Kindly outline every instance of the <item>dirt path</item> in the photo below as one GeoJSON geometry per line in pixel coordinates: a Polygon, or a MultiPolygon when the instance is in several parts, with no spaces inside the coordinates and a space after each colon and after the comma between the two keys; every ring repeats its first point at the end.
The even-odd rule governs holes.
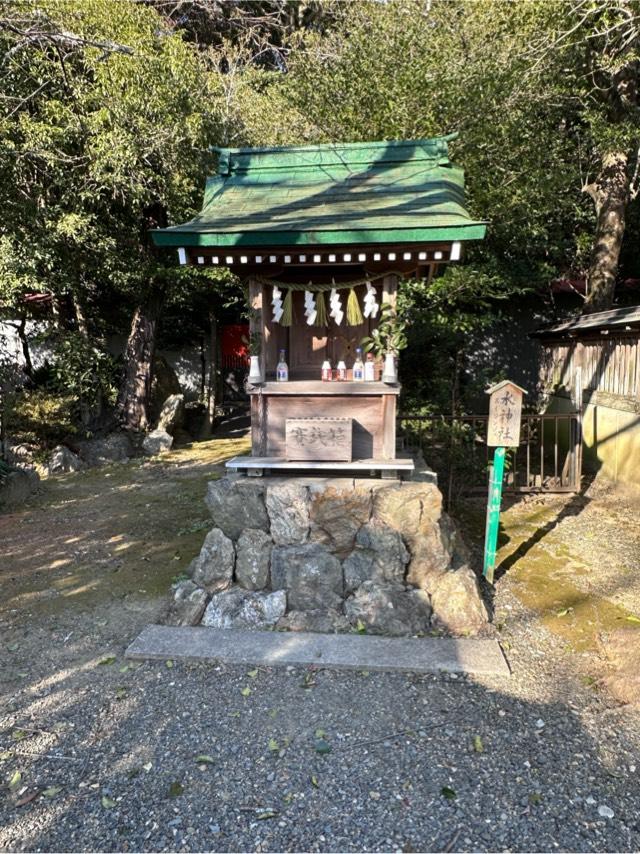
{"type": "Polygon", "coordinates": [[[183,572],[201,547],[204,530],[211,526],[203,499],[207,482],[223,474],[223,461],[248,449],[245,439],[218,439],[178,449],[165,458],[140,460],[44,480],[39,494],[16,512],[0,515],[0,581],[3,593],[0,603],[0,618],[6,625],[29,618],[37,620],[43,615],[82,620],[85,614],[116,603],[119,608],[155,608],[168,591],[172,578],[183,572]]]}

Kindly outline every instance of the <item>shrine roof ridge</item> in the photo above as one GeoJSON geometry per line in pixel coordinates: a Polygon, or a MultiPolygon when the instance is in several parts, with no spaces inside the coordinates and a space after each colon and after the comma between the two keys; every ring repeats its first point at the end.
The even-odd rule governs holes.
{"type": "Polygon", "coordinates": [[[464,205],[464,172],[449,160],[448,143],[456,134],[428,139],[326,144],[269,148],[215,148],[218,158],[217,173],[207,179],[202,212],[186,223],[152,231],[154,243],[166,246],[251,246],[376,244],[403,241],[414,242],[470,240],[484,238],[486,223],[471,218],[464,205]]]}

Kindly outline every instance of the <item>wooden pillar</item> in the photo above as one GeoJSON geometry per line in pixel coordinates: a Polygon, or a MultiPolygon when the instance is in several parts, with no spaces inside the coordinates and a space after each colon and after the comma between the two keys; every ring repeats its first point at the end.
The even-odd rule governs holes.
{"type": "Polygon", "coordinates": [[[397,396],[394,394],[386,394],[381,397],[383,438],[382,447],[382,455],[384,460],[394,460],[396,457],[396,404],[397,396]]]}
{"type": "MultiPolygon", "coordinates": [[[[261,342],[260,353],[260,365],[262,376],[266,379],[266,330],[264,306],[264,287],[253,279],[249,280],[250,333],[259,333],[261,342]]],[[[266,409],[266,400],[259,391],[251,395],[251,424],[252,456],[264,456],[266,452],[266,420],[267,416],[266,409]]]]}
{"type": "Polygon", "coordinates": [[[264,301],[264,290],[262,284],[257,282],[253,279],[249,279],[249,283],[250,333],[259,333],[261,342],[260,357],[260,365],[263,377],[265,377],[265,354],[267,341],[266,340],[265,318],[263,309],[264,301]]]}
{"type": "Polygon", "coordinates": [[[389,303],[395,312],[398,281],[398,276],[394,274],[389,274],[383,278],[383,282],[382,303],[389,303]]]}
{"type": "MultiPolygon", "coordinates": [[[[384,395],[382,399],[383,443],[383,458],[391,460],[396,458],[396,395],[384,395]]],[[[390,305],[395,315],[398,283],[398,275],[390,274],[383,278],[382,302],[390,305]]]]}

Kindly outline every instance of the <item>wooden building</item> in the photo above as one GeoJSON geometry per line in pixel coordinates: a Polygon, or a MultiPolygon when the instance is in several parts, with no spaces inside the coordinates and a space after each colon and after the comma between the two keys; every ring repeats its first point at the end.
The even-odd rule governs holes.
{"type": "Polygon", "coordinates": [[[577,317],[539,330],[534,335],[539,341],[542,349],[540,361],[540,387],[549,412],[578,411],[581,415],[585,468],[601,472],[611,480],[640,484],[640,306],[630,306],[577,317]]]}
{"type": "Polygon", "coordinates": [[[471,219],[465,208],[463,171],[448,160],[448,137],[423,140],[255,149],[218,149],[218,172],[207,181],[202,212],[189,222],[152,233],[157,246],[175,247],[181,264],[228,266],[248,282],[254,348],[259,348],[259,374],[251,391],[252,456],[235,458],[228,466],[258,473],[271,469],[333,469],[394,474],[414,468],[411,460],[396,457],[396,403],[400,389],[389,368],[394,356],[386,356],[387,373],[378,359],[373,381],[354,381],[352,373],[356,349],[394,309],[399,279],[408,276],[431,277],[441,265],[460,260],[464,242],[483,238],[486,224],[471,219]],[[284,349],[289,373],[287,383],[275,380],[279,354],[284,349]],[[328,362],[334,372],[331,381],[322,381],[322,365],[328,362]],[[336,381],[335,372],[342,361],[348,370],[344,381],[336,381]]]}

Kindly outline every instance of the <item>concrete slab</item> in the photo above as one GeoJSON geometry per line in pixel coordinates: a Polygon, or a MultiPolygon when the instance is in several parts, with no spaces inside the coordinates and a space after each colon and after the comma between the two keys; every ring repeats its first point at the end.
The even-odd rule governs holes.
{"type": "Polygon", "coordinates": [[[284,665],[315,665],[328,668],[429,673],[442,671],[473,674],[509,675],[510,670],[497,641],[483,639],[417,638],[392,638],[356,635],[324,635],[315,633],[254,631],[237,629],[223,630],[206,627],[180,627],[148,625],[126,650],[126,657],[136,659],[215,660],[230,664],[279,666],[284,665]]]}

